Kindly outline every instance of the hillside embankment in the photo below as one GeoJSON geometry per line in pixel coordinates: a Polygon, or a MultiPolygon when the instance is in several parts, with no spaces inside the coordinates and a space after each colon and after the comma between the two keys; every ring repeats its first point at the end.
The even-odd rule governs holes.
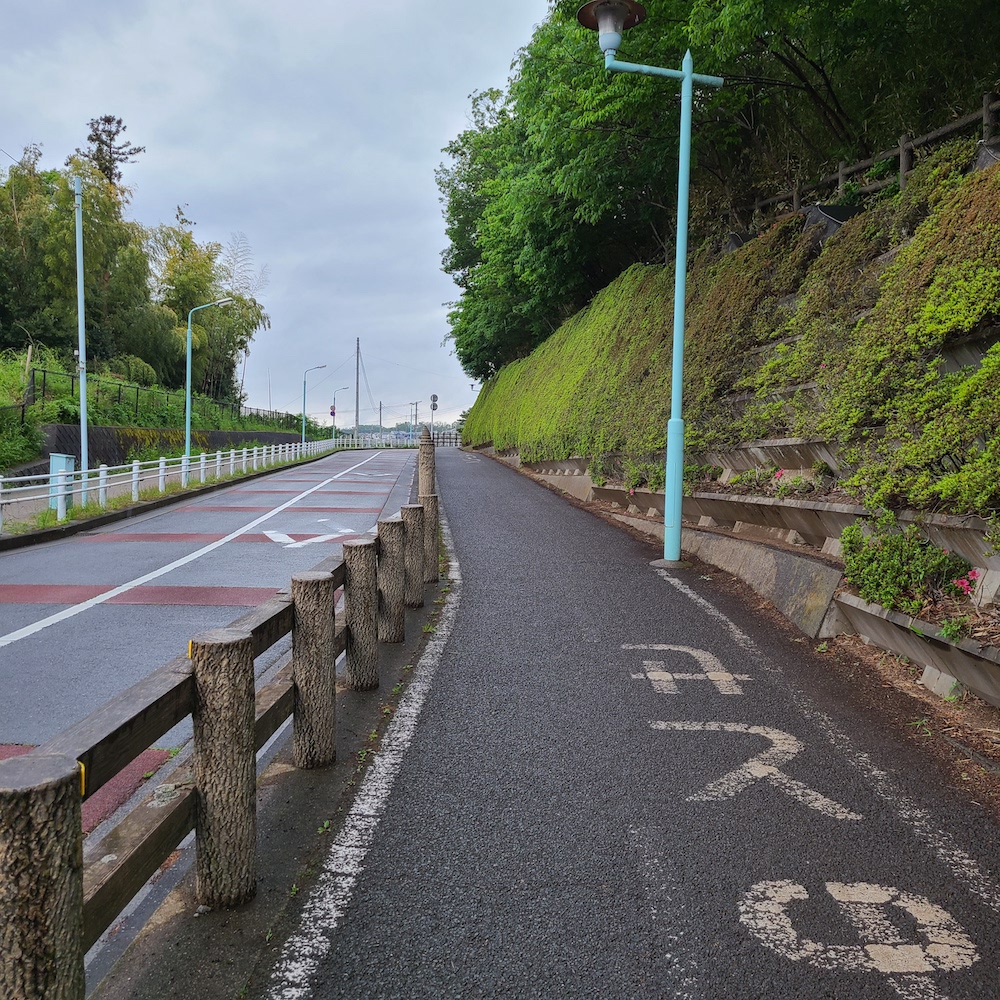
{"type": "MultiPolygon", "coordinates": [[[[913,508],[990,517],[1000,504],[1000,166],[976,142],[963,140],[942,147],[915,168],[903,191],[866,205],[841,225],[816,209],[780,217],[757,235],[708,239],[692,256],[689,264],[684,385],[688,478],[693,488],[724,473],[725,487],[800,496],[846,494],[870,507],[913,508]],[[765,458],[733,470],[716,457],[758,444],[789,439],[823,442],[830,460],[786,476],[765,458]]],[[[669,414],[673,267],[633,265],[529,356],[503,368],[482,390],[465,423],[464,443],[518,452],[524,462],[585,457],[592,480],[661,490],[664,429],[669,414]]]]}

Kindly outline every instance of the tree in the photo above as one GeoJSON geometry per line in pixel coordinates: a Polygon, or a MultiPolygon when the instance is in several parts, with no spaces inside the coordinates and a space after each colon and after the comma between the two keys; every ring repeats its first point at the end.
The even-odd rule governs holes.
{"type": "Polygon", "coordinates": [[[121,164],[133,163],[138,155],[145,152],[145,147],[135,146],[129,141],[123,140],[122,135],[127,129],[122,119],[111,115],[103,115],[88,122],[89,132],[87,138],[89,144],[86,150],[76,149],[75,156],[91,161],[112,185],[119,185],[122,179],[121,164]]]}

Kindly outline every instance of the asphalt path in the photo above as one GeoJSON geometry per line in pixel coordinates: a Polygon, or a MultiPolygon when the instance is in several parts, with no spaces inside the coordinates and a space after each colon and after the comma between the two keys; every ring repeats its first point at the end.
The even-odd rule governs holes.
{"type": "MultiPolygon", "coordinates": [[[[391,515],[409,500],[415,451],[344,451],[145,514],[54,542],[0,554],[0,755],[45,742],[169,660],[186,652],[188,640],[199,631],[222,626],[288,586],[292,575],[340,553],[343,542],[369,533],[380,517],[391,515]]],[[[288,647],[287,639],[257,660],[260,676],[288,647]]],[[[164,747],[183,740],[187,731],[182,725],[166,736],[164,747]]]]}
{"type": "Polygon", "coordinates": [[[996,827],[974,803],[949,791],[824,670],[822,658],[695,570],[655,569],[652,549],[499,464],[458,452],[438,452],[438,482],[458,564],[438,643],[421,661],[396,729],[391,731],[272,970],[249,994],[263,999],[480,997],[743,998],[984,998],[998,995],[1000,887],[996,827]]]}

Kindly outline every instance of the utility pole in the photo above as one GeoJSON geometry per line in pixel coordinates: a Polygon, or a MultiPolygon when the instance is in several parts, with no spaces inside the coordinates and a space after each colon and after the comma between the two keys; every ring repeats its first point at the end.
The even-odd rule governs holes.
{"type": "Polygon", "coordinates": [[[379,403],[379,438],[380,444],[382,441],[383,427],[382,404],[382,400],[379,403]]]}
{"type": "Polygon", "coordinates": [[[360,338],[356,338],[356,402],[355,425],[355,441],[359,442],[359,415],[360,411],[359,404],[360,376],[360,338]]]}
{"type": "MultiPolygon", "coordinates": [[[[76,263],[77,283],[78,337],[78,357],[80,386],[81,471],[85,473],[89,466],[88,418],[87,405],[87,367],[85,329],[84,283],[82,200],[82,180],[78,175],[74,180],[75,202],[76,263]]],[[[86,505],[88,497],[87,479],[85,474],[81,480],[81,505],[86,505]]]]}

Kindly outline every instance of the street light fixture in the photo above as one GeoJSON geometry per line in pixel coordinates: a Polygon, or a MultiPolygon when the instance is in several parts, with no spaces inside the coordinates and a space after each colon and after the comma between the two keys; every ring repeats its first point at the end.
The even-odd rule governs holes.
{"type": "Polygon", "coordinates": [[[323,369],[328,366],[324,365],[314,366],[306,369],[303,374],[303,390],[302,411],[301,442],[304,446],[306,442],[306,376],[309,371],[323,369]]]}
{"type": "Polygon", "coordinates": [[[191,421],[192,399],[192,317],[194,312],[211,307],[228,305],[234,300],[230,297],[224,297],[209,303],[197,306],[191,309],[188,314],[186,341],[186,390],[185,413],[185,456],[190,462],[191,450],[191,421]]]}
{"type": "Polygon", "coordinates": [[[624,31],[642,22],[647,15],[643,6],[633,0],[594,0],[578,9],[578,22],[585,27],[599,32],[599,45],[605,56],[605,68],[610,71],[662,76],[682,81],[679,150],[671,395],[671,413],[667,429],[664,519],[664,561],[679,562],[681,554],[681,519],[683,492],[684,424],[682,415],[683,363],[690,165],[693,93],[693,83],[719,88],[725,83],[722,78],[694,73],[690,49],[684,56],[681,71],[617,61],[616,56],[624,31]]]}
{"type": "Polygon", "coordinates": [[[336,393],[348,389],[349,385],[348,386],[340,387],[333,392],[333,403],[331,409],[331,422],[332,426],[331,433],[331,439],[336,439],[336,433],[335,421],[336,415],[336,393]]]}

